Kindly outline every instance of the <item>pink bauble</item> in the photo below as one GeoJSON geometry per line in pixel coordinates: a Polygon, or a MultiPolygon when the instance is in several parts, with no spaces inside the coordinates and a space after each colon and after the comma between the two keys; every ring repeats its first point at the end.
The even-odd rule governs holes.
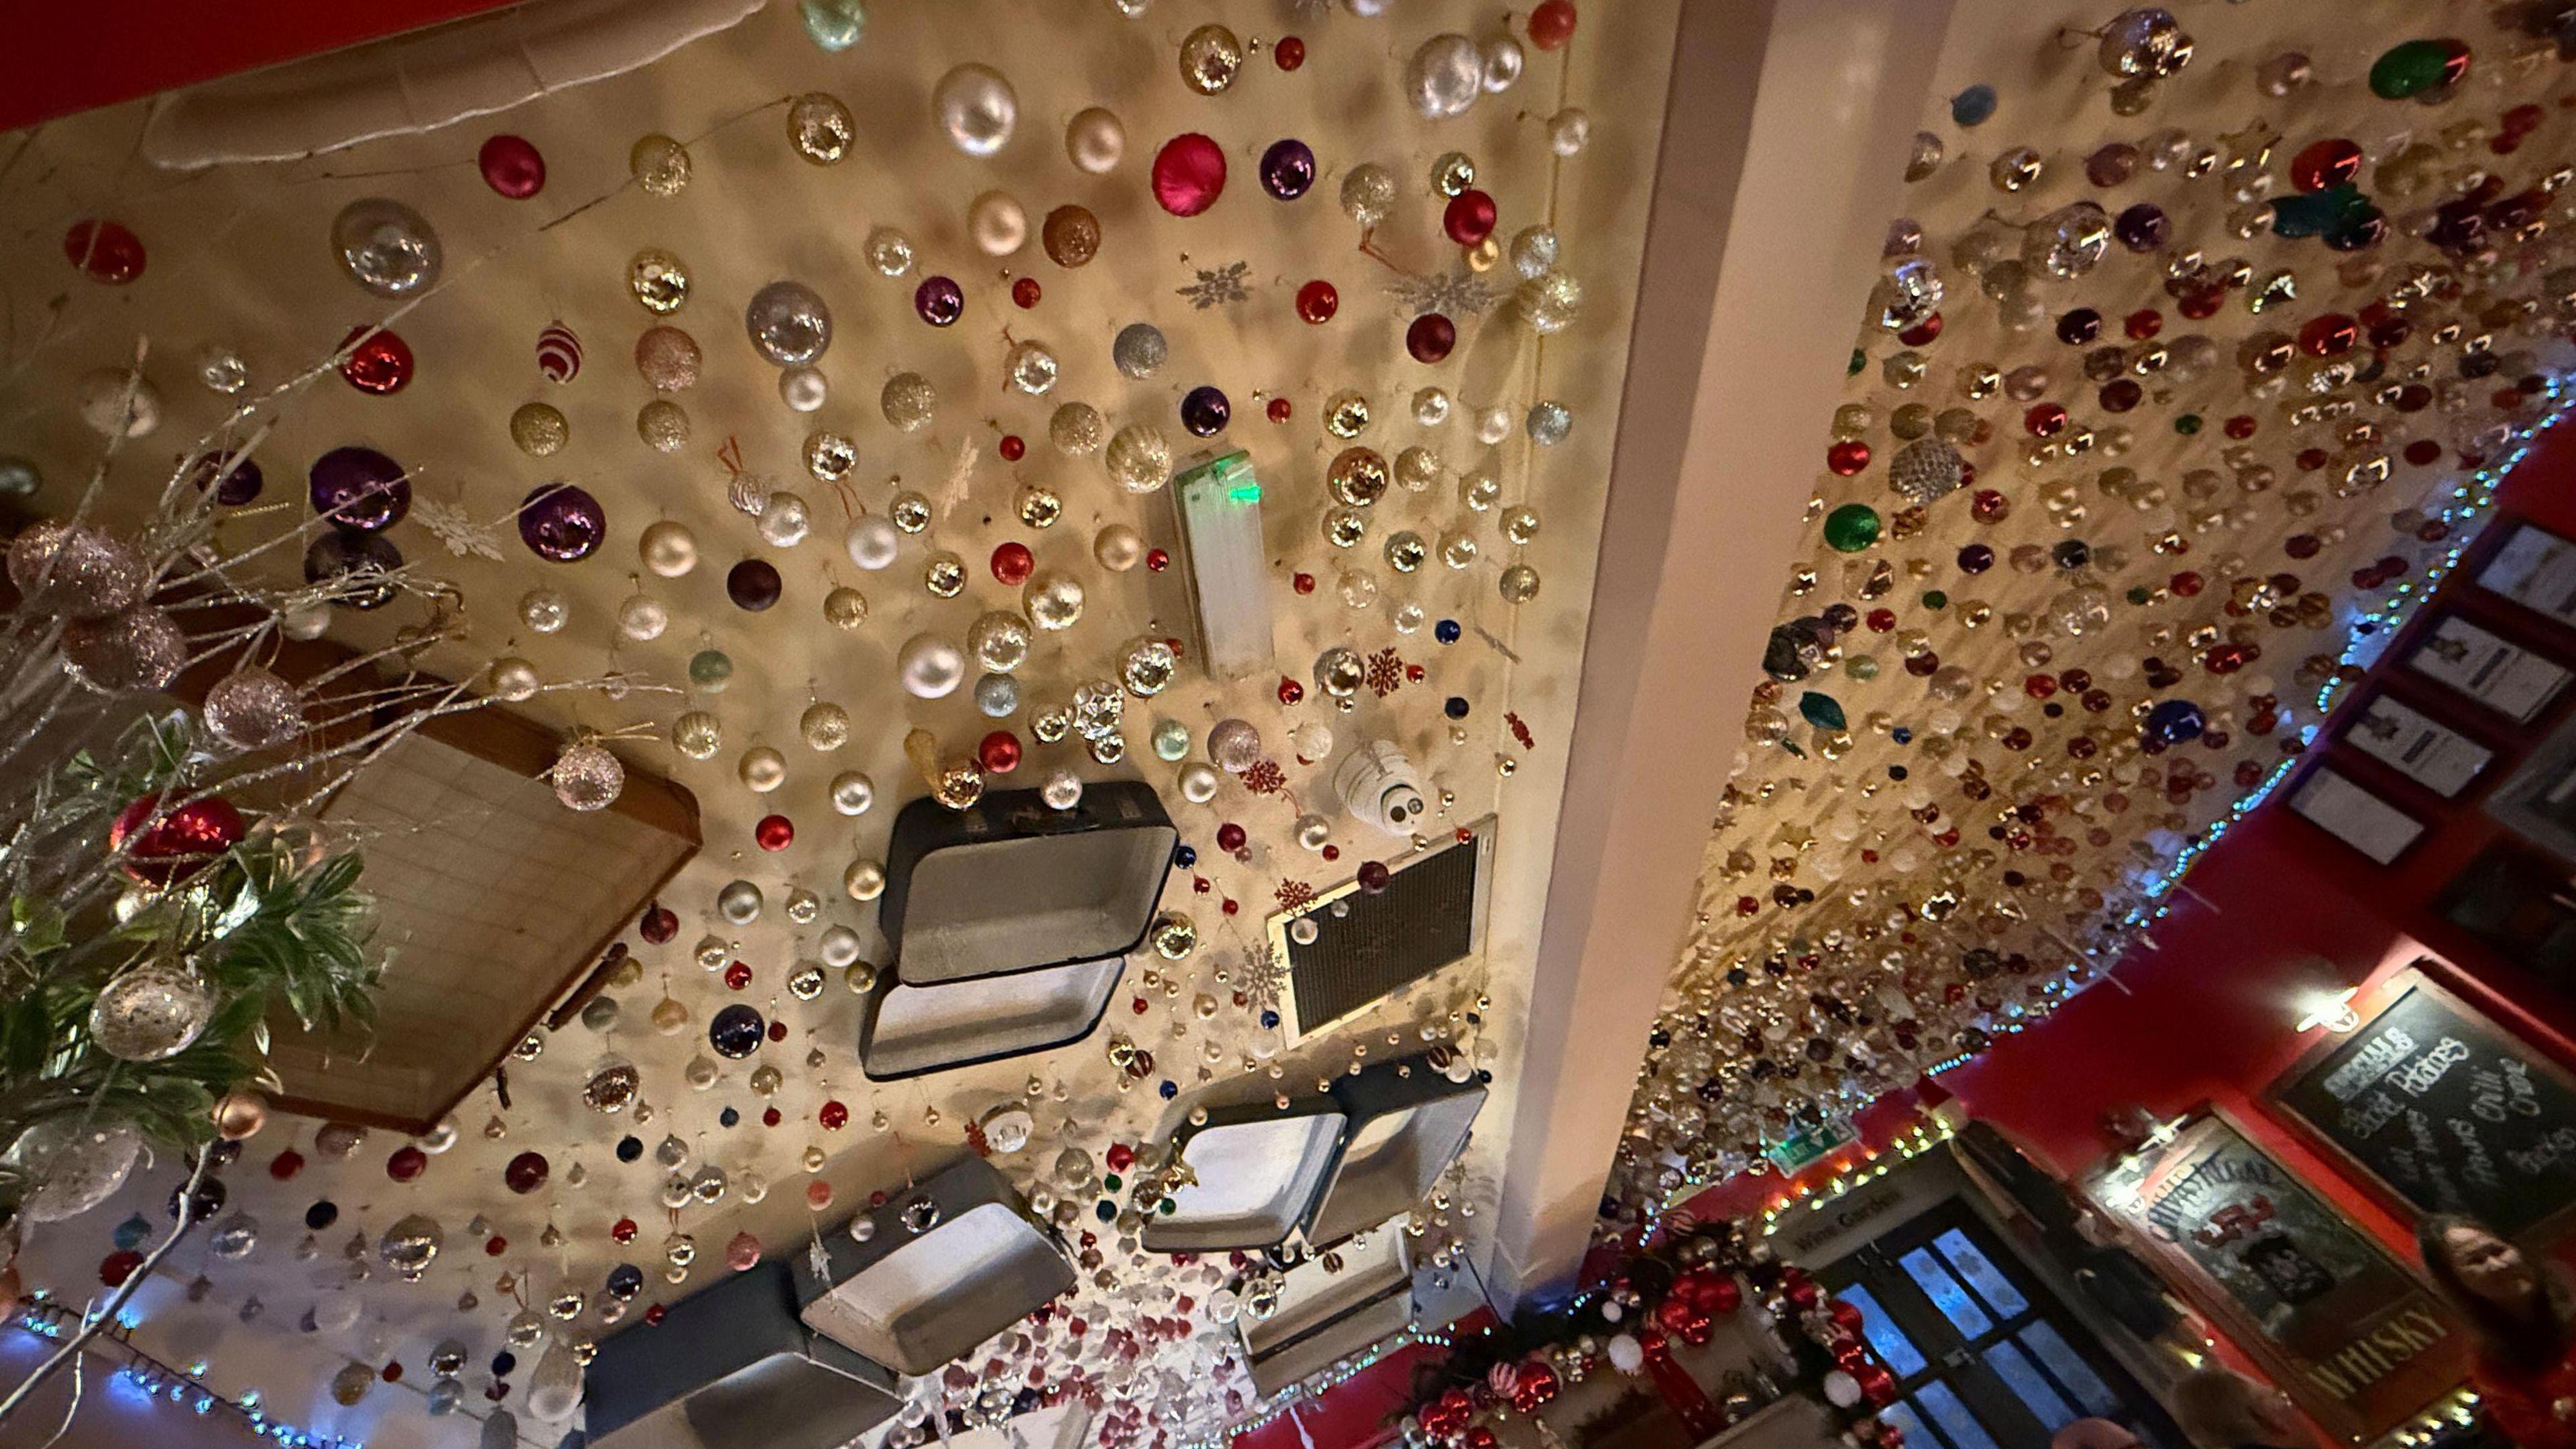
{"type": "Polygon", "coordinates": [[[546,177],[545,163],[537,148],[523,137],[500,133],[487,139],[478,152],[478,162],[484,181],[498,194],[509,199],[527,199],[542,190],[546,177]]]}
{"type": "Polygon", "coordinates": [[[1158,203],[1174,216],[1189,217],[1203,213],[1217,201],[1225,186],[1228,167],[1221,147],[1211,138],[1201,133],[1186,133],[1170,139],[1158,152],[1151,166],[1152,187],[1158,203]]]}

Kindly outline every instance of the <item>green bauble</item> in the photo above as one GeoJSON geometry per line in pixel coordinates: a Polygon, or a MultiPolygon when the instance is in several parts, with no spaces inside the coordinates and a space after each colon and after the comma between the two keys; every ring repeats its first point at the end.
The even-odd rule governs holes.
{"type": "Polygon", "coordinates": [[[1798,706],[1801,716],[1809,725],[1822,730],[1840,731],[1847,727],[1847,716],[1840,703],[1830,696],[1809,690],[1801,695],[1798,706]]]}
{"type": "Polygon", "coordinates": [[[799,9],[803,25],[810,39],[824,52],[835,53],[847,50],[861,38],[866,18],[862,0],[800,0],[799,9]]]}
{"type": "Polygon", "coordinates": [[[734,671],[734,664],[728,655],[719,649],[710,648],[699,651],[691,658],[688,668],[691,679],[697,688],[706,693],[720,693],[728,686],[734,671]]]}
{"type": "Polygon", "coordinates": [[[2408,41],[2386,51],[2370,68],[2368,83],[2373,93],[2386,100],[2405,99],[2460,80],[2467,72],[2471,57],[2467,44],[2453,37],[2408,41]]]}
{"type": "Polygon", "coordinates": [[[1836,509],[1828,515],[1824,523],[1824,538],[1828,546],[1839,552],[1856,553],[1869,547],[1880,538],[1883,522],[1877,511],[1865,504],[1852,503],[1836,509]]]}

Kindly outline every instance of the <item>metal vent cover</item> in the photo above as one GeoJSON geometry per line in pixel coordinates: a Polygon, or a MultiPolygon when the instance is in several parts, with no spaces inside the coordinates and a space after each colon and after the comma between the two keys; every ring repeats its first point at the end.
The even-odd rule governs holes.
{"type": "Polygon", "coordinates": [[[1471,824],[1463,841],[1455,836],[1393,867],[1387,888],[1373,896],[1359,889],[1356,879],[1337,885],[1297,911],[1275,914],[1268,922],[1271,943],[1286,967],[1280,1006],[1290,1041],[1320,1032],[1362,1011],[1407,984],[1421,980],[1481,949],[1491,860],[1492,816],[1471,824]],[[1314,941],[1300,944],[1289,934],[1289,925],[1302,916],[1318,928],[1314,941]]]}

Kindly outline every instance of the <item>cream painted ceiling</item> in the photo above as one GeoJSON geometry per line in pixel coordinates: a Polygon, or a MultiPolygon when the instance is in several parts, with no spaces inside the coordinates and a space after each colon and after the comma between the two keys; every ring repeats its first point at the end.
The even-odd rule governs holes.
{"type": "MultiPolygon", "coordinates": [[[[781,4],[641,70],[441,130],[287,163],[165,174],[136,156],[148,104],[110,109],[6,139],[0,449],[40,468],[39,510],[64,507],[100,451],[78,401],[144,339],[161,422],[115,460],[111,496],[151,489],[233,405],[197,380],[208,348],[238,354],[255,393],[288,381],[386,310],[340,271],[325,240],[343,205],[381,194],[419,210],[442,239],[447,283],[392,324],[417,359],[401,392],[369,397],[327,371],[266,409],[266,504],[225,525],[223,545],[248,549],[302,517],[305,467],[327,448],[365,442],[407,466],[417,502],[390,539],[460,601],[425,666],[461,678],[515,655],[557,682],[622,673],[641,689],[542,695],[525,709],[555,729],[612,731],[629,769],[667,774],[699,798],[707,849],[662,898],[682,921],[670,946],[626,938],[642,965],[608,1031],[571,1024],[511,1069],[512,1107],[479,1090],[418,1182],[389,1181],[385,1132],[332,1159],[309,1121],[275,1117],[227,1179],[256,1246],[225,1259],[201,1236],[142,1300],[137,1343],[294,1424],[391,1449],[473,1442],[507,1321],[577,1289],[584,1304],[547,1331],[577,1341],[606,1331],[609,1268],[641,1265],[647,1305],[704,1286],[737,1231],[793,1254],[813,1231],[809,1182],[850,1204],[958,1150],[979,1113],[1017,1099],[1038,1118],[1031,1145],[996,1162],[1066,1219],[1085,1273],[1073,1307],[1097,1325],[1159,1335],[1132,1359],[1056,1330],[1008,1332],[970,1360],[1048,1385],[1095,1385],[1113,1443],[1206,1436],[1256,1406],[1211,1303],[1229,1270],[1141,1256],[1055,1173],[1060,1153],[1142,1141],[1166,1110],[1158,1091],[1268,1072],[1287,1085],[1340,1070],[1362,1048],[1449,1042],[1482,1064],[1512,1060],[1562,770],[1675,6],[1629,2],[1456,119],[1418,120],[1401,89],[1407,57],[1444,30],[1500,41],[1502,12],[1465,4],[1407,4],[1376,20],[1313,3],[1016,4],[878,3],[854,49],[827,55],[781,4]],[[960,753],[996,726],[1030,746],[1014,785],[1056,768],[1155,784],[1199,857],[1166,890],[1200,942],[1187,960],[1136,959],[1100,1033],[1060,1052],[878,1088],[857,1070],[857,1000],[836,978],[811,1002],[785,989],[829,925],[853,926],[882,960],[873,906],[844,892],[845,870],[882,859],[895,807],[924,791],[900,744],[917,726],[960,753]],[[1339,754],[1300,761],[1290,732],[1320,725],[1344,752],[1368,737],[1400,743],[1438,792],[1434,833],[1496,815],[1500,855],[1486,952],[1328,1037],[1284,1052],[1241,987],[1270,913],[1406,846],[1334,815],[1329,862],[1292,835],[1339,754]],[[1128,703],[1126,759],[1112,767],[1030,738],[1029,713],[1109,674],[1129,638],[1184,633],[1176,580],[1094,561],[1100,530],[1123,522],[1168,545],[1171,505],[1050,444],[1049,414],[1074,399],[1187,444],[1174,408],[1199,383],[1222,387],[1264,482],[1276,666],[1224,684],[1186,666],[1169,691],[1128,703]],[[1085,585],[1077,626],[1037,637],[1016,717],[981,718],[969,694],[917,700],[898,687],[897,649],[1018,603],[984,562],[1006,540],[1085,585]],[[1474,271],[1442,233],[1434,161],[1456,151],[1499,206],[1499,239],[1552,224],[1584,298],[1574,326],[1542,339],[1520,323],[1511,261],[1474,271]],[[1426,487],[1390,491],[1355,549],[1324,540],[1328,398],[1363,397],[1375,450],[1428,449],[1426,487]],[[797,414],[742,330],[745,301],[778,277],[815,287],[835,316],[824,407],[797,414]],[[683,448],[663,454],[640,440],[636,337],[657,322],[687,329],[705,355],[683,448]],[[1283,780],[1258,796],[1233,776],[1196,806],[1148,745],[1154,722],[1177,721],[1202,762],[1211,724],[1252,721],[1283,780]],[[1019,97],[1016,135],[990,160],[960,154],[932,123],[932,84],[970,60],[1003,72],[1019,97]],[[599,497],[607,541],[579,564],[544,563],[519,544],[509,517],[531,487],[561,479],[599,497]],[[1157,210],[1145,171],[1167,137],[1210,134],[1232,168],[1222,201],[1190,220],[1157,210]],[[936,518],[882,573],[858,569],[841,545],[856,508],[884,515],[904,489],[931,498],[936,518]],[[65,266],[65,230],[95,216],[130,226],[149,254],[140,280],[106,287],[65,266]],[[740,1000],[787,1024],[787,1039],[691,1088],[711,1014],[740,1000]],[[836,165],[814,165],[790,147],[784,99],[820,90],[848,105],[856,142],[836,165]],[[729,1174],[722,1201],[663,1212],[664,1168],[612,1155],[629,1132],[729,1174]],[[813,535],[782,548],[727,500],[739,469],[805,498],[813,535]],[[1194,94],[1177,61],[1193,26],[1225,23],[1251,50],[1229,91],[1194,94]],[[548,171],[534,200],[497,196],[476,171],[477,146],[499,132],[533,141],[548,171]],[[373,1262],[382,1230],[415,1211],[442,1224],[446,1248],[417,1285],[373,1262]],[[1099,259],[1069,271],[1040,254],[1036,220],[1075,201],[1100,219],[1099,259]],[[630,184],[629,147],[650,132],[685,140],[693,179],[669,198],[630,184]],[[629,259],[649,247],[684,261],[690,300],[658,318],[628,295],[629,259]],[[979,253],[966,221],[977,196],[999,189],[1023,205],[1033,235],[1010,256],[979,253]],[[611,1050],[636,1063],[652,1120],[582,1106],[585,1074],[611,1050]],[[1124,122],[1124,162],[1089,176],[1067,158],[1067,122],[1096,105],[1124,122]],[[1263,195],[1258,158],[1283,136],[1311,144],[1322,175],[1301,201],[1263,195]],[[1385,166],[1396,196],[1369,249],[1336,195],[1360,162],[1385,166]],[[430,1347],[452,1336],[468,1346],[464,1413],[427,1414],[430,1347]],[[1411,361],[1403,334],[1426,299],[1452,308],[1461,340],[1446,363],[1411,361]],[[785,598],[759,615],[726,602],[725,570],[754,554],[779,567],[785,598]],[[694,534],[697,569],[665,579],[638,561],[639,534],[664,519],[694,534]],[[1336,644],[1383,662],[1346,709],[1325,698],[1314,661],[1336,644]],[[904,434],[880,412],[880,389],[906,371],[937,389],[936,420],[904,434]],[[1162,328],[1170,360],[1145,381],[1112,367],[1112,338],[1139,320],[1162,328]],[[530,401],[560,410],[570,443],[543,459],[514,447],[509,419],[530,401]],[[805,474],[803,443],[818,428],[855,442],[846,494],[805,474]],[[1021,341],[1051,348],[1062,373],[1044,398],[1009,389],[1004,358],[1021,341]],[[913,287],[934,272],[962,284],[964,318],[938,331],[913,315],[913,287]],[[908,234],[918,260],[900,281],[872,272],[862,242],[880,226],[908,234]],[[671,747],[673,719],[691,709],[718,717],[723,745],[704,761],[671,747]],[[582,369],[562,384],[539,372],[539,332],[554,325],[579,337],[582,369]],[[349,1362],[407,1369],[346,1408],[325,1387],[349,1362]],[[1399,572],[1383,547],[1405,529],[1467,557],[1399,572]],[[817,701],[849,712],[849,742],[818,752],[798,723],[817,701]],[[784,752],[784,785],[754,794],[736,768],[756,746],[784,752]],[[553,1163],[542,1192],[506,1192],[502,1164],[531,1149],[553,1163]],[[756,924],[727,925],[715,901],[738,878],[767,897],[756,924]],[[738,994],[691,952],[711,934],[754,975],[738,994]],[[1570,409],[1571,435],[1539,448],[1522,424],[1541,400],[1570,409]],[[836,814],[828,782],[853,769],[874,780],[873,809],[836,814]],[[570,622],[545,634],[521,621],[524,595],[559,591],[570,622]],[[670,616],[658,639],[622,637],[621,608],[641,596],[670,616]],[[1132,1083],[1107,1057],[1114,1032],[1152,1050],[1158,1069],[1132,1083]],[[712,647],[736,665],[721,695],[694,688],[686,665],[712,647]],[[1294,296],[1317,277],[1339,290],[1330,323],[1301,322],[1294,296]],[[662,1238],[677,1228],[700,1248],[686,1282],[665,1282],[662,1238]],[[835,585],[865,593],[867,619],[844,631],[822,614],[835,585]],[[1062,519],[1035,529],[1017,516],[1026,487],[1058,494],[1062,519]],[[934,549],[964,562],[958,598],[925,591],[934,549]],[[788,850],[756,849],[753,822],[774,811],[797,827],[788,850]],[[1542,580],[1534,601],[1506,604],[1502,571],[1525,562],[1542,580]],[[1586,114],[1589,145],[1559,157],[1550,120],[1586,114]],[[291,1146],[311,1161],[289,1182],[261,1170],[291,1146]],[[1505,537],[1506,506],[1534,510],[1535,536],[1505,537]],[[666,1035],[649,1018],[666,994],[687,1020],[666,1035]],[[1443,422],[1415,405],[1426,387],[1454,400],[1443,422]],[[1288,33],[1307,47],[1299,70],[1272,61],[1288,33]],[[307,1208],[327,1199],[339,1220],[308,1236],[307,1208]],[[821,902],[807,923],[785,910],[799,888],[821,902]],[[1223,822],[1247,831],[1239,856],[1216,845],[1223,822]]],[[[121,1217],[160,1218],[167,1165],[88,1217],[37,1233],[23,1260],[33,1282],[81,1299],[121,1217]]],[[[1423,1252],[1478,1225],[1512,1106],[1504,1073],[1461,1183],[1419,1214],[1423,1252]]],[[[427,621],[425,603],[332,619],[332,636],[367,644],[427,621]]]]}
{"type": "Polygon", "coordinates": [[[2263,1],[2172,5],[2189,61],[2163,81],[2125,81],[2120,7],[1962,0],[1889,240],[1891,269],[1917,258],[1941,278],[1937,337],[1893,335],[1854,297],[1857,353],[1831,433],[1820,436],[1806,555],[1783,591],[1780,620],[1798,638],[1774,634],[1776,669],[1737,719],[1711,723],[1712,746],[1738,752],[1707,851],[1697,915],[1637,1097],[1622,1158],[1625,1196],[1639,1207],[1747,1165],[1794,1123],[1848,1110],[2038,1018],[2114,960],[2211,833],[2265,790],[2339,694],[2338,669],[2372,655],[2377,615],[2410,604],[2463,541],[2487,475],[2553,409],[2576,288],[2567,260],[2570,74],[2546,28],[2565,7],[2263,1]],[[2357,251],[2275,234],[2273,209],[2310,189],[2301,154],[2335,140],[2353,148],[2358,191],[2385,216],[2385,238],[2357,251]],[[2382,99],[2367,82],[2375,61],[2402,42],[2448,37],[2469,47],[2468,75],[2427,97],[2382,99]],[[2170,233],[2146,251],[2106,237],[2097,262],[2048,255],[2065,208],[2088,201],[2110,222],[2141,204],[2160,210],[2170,233]],[[1891,481],[1926,436],[1955,443],[1974,481],[1928,503],[1899,495],[1891,481]],[[2156,753],[2141,746],[2151,708],[2171,700],[2197,707],[2208,733],[2156,753]],[[2346,327],[2359,341],[2336,356],[2311,348],[2346,327]]]}

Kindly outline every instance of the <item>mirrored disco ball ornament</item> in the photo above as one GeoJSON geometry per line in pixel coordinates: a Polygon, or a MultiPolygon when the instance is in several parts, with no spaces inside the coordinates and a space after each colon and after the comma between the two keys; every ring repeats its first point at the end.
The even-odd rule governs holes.
{"type": "Polygon", "coordinates": [[[193,1044],[212,1021],[217,1002],[213,990],[192,973],[171,964],[147,963],[119,974],[101,988],[89,1015],[89,1034],[100,1049],[121,1060],[141,1062],[164,1060],[193,1044]]]}
{"type": "Polygon", "coordinates": [[[1891,490],[1917,504],[1929,504],[1962,487],[1968,466],[1955,447],[1937,436],[1925,436],[1901,448],[1890,462],[1889,483],[1891,490]]]}
{"type": "Polygon", "coordinates": [[[2088,274],[2106,253],[2113,236],[2112,220],[2104,208],[2090,200],[2079,200],[2048,214],[2023,233],[2020,256],[2024,266],[2054,279],[2069,280],[2088,274]]]}
{"type": "Polygon", "coordinates": [[[1917,254],[1888,259],[1872,292],[1868,306],[1874,323],[1886,331],[1901,332],[1922,325],[1938,308],[1944,296],[1944,284],[1933,262],[1917,254]]]}
{"type": "Polygon", "coordinates": [[[746,309],[746,326],[753,345],[767,361],[782,368],[812,364],[827,351],[832,335],[832,319],[826,303],[812,288],[792,280],[778,280],[759,289],[746,309]]]}
{"type": "Polygon", "coordinates": [[[603,809],[614,803],[623,789],[624,768],[615,755],[594,741],[586,740],[572,744],[558,757],[549,774],[557,799],[569,809],[586,812],[603,809]]]}
{"type": "Polygon", "coordinates": [[[375,196],[350,202],[337,216],[329,233],[333,252],[350,278],[367,291],[390,300],[415,296],[436,285],[441,273],[442,253],[437,234],[424,217],[401,202],[375,196]]]}
{"type": "Polygon", "coordinates": [[[444,1239],[443,1229],[435,1220],[423,1214],[413,1213],[398,1220],[386,1230],[379,1240],[378,1249],[381,1260],[406,1282],[418,1283],[441,1250],[444,1239]]]}

